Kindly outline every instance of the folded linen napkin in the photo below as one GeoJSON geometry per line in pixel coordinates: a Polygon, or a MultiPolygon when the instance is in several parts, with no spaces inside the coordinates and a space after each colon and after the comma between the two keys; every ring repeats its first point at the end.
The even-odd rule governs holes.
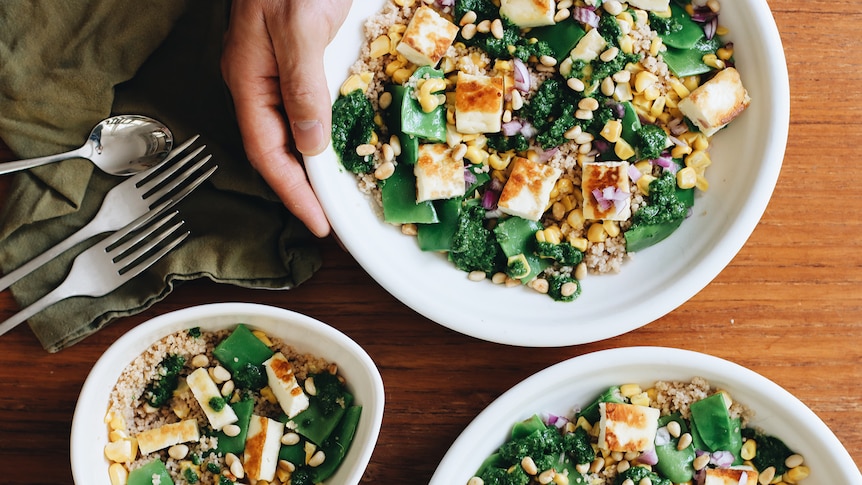
{"type": "MultiPolygon", "coordinates": [[[[78,342],[118,317],[139,313],[168,295],[176,282],[203,277],[244,287],[291,288],[308,279],[321,265],[314,237],[281,204],[244,156],[230,98],[219,73],[219,57],[229,12],[229,0],[150,0],[142,3],[119,0],[5,0],[0,3],[0,138],[22,159],[61,152],[81,146],[95,123],[113,114],[142,114],[163,121],[174,133],[176,145],[197,133],[219,167],[213,177],[177,206],[192,236],[157,265],[111,294],[98,298],[71,298],[54,305],[30,319],[28,323],[46,350],[54,352],[78,342]]],[[[15,174],[0,216],[0,271],[9,272],[77,230],[93,217],[107,191],[123,179],[106,175],[86,161],[77,158],[15,174]]],[[[81,244],[10,287],[18,304],[25,306],[51,290],[64,278],[74,256],[90,244],[81,244]]]]}

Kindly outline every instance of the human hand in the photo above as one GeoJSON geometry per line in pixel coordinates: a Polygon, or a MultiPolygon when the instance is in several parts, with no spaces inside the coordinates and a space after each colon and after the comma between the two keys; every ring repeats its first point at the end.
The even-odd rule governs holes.
{"type": "Polygon", "coordinates": [[[325,47],[330,43],[349,12],[351,0],[233,0],[221,63],[222,74],[233,97],[238,122],[246,153],[252,165],[262,176],[290,211],[295,215],[318,237],[325,237],[330,232],[330,226],[306,176],[299,154],[312,155],[321,153],[328,144],[331,131],[331,99],[328,92],[323,64],[325,47]]]}

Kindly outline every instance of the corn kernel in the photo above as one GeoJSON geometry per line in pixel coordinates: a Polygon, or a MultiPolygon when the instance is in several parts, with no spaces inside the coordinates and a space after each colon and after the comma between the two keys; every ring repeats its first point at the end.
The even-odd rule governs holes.
{"type": "Polygon", "coordinates": [[[634,156],[635,152],[634,150],[624,139],[620,138],[614,145],[614,153],[622,160],[626,160],[634,156]]]}
{"type": "Polygon", "coordinates": [[[558,244],[563,240],[562,232],[559,226],[553,225],[548,227],[543,230],[545,236],[545,240],[553,244],[558,244]]]}
{"type": "Polygon", "coordinates": [[[272,404],[276,404],[278,402],[272,390],[268,385],[260,390],[261,397],[262,397],[272,404]]]}
{"type": "Polygon", "coordinates": [[[726,61],[730,59],[734,55],[734,50],[732,46],[727,46],[719,48],[716,53],[719,59],[726,61]]]}
{"type": "Polygon", "coordinates": [[[378,58],[390,53],[392,48],[391,40],[388,35],[380,35],[371,43],[370,48],[370,56],[373,58],[378,58]]]}
{"type": "Polygon", "coordinates": [[[753,439],[749,439],[744,442],[740,451],[740,457],[745,460],[752,460],[756,456],[757,448],[757,442],[753,439]]]}
{"type": "Polygon", "coordinates": [[[617,237],[620,233],[620,228],[618,222],[610,220],[604,220],[602,224],[609,237],[617,237]]]}
{"type": "Polygon", "coordinates": [[[706,136],[699,132],[695,137],[692,146],[696,150],[706,151],[709,147],[709,140],[706,136]]]}
{"type": "Polygon", "coordinates": [[[406,82],[412,75],[415,69],[408,67],[403,67],[396,70],[391,76],[393,81],[398,84],[402,84],[406,82]]]}
{"type": "Polygon", "coordinates": [[[642,392],[638,394],[631,397],[630,400],[631,404],[643,406],[649,406],[650,402],[650,398],[646,392],[642,392]]]}
{"type": "Polygon", "coordinates": [[[652,39],[649,50],[650,55],[654,57],[659,55],[662,49],[662,42],[661,37],[657,36],[652,39]]]}
{"type": "Polygon", "coordinates": [[[637,384],[624,384],[620,386],[620,394],[624,397],[629,398],[633,396],[641,393],[642,391],[641,387],[637,384]]]}
{"type": "Polygon", "coordinates": [[[128,480],[128,472],[124,465],[118,463],[114,463],[109,466],[108,471],[111,485],[125,485],[128,480]]]}
{"type": "Polygon", "coordinates": [[[806,466],[802,465],[791,469],[784,473],[783,478],[786,481],[792,484],[795,484],[802,480],[806,478],[810,475],[810,469],[806,466]]]}
{"type": "Polygon", "coordinates": [[[578,230],[584,227],[585,220],[582,209],[574,209],[569,212],[566,218],[566,222],[573,228],[578,230]]]}
{"type": "Polygon", "coordinates": [[[697,180],[696,187],[697,189],[704,192],[708,190],[709,186],[709,184],[705,177],[702,175],[698,174],[697,176],[697,180]]]}
{"type": "Polygon", "coordinates": [[[649,195],[649,186],[652,181],[656,180],[656,177],[648,174],[645,174],[637,180],[636,184],[640,191],[645,195],[649,195]]]}
{"type": "Polygon", "coordinates": [[[648,88],[653,86],[659,81],[656,75],[648,71],[640,71],[635,77],[635,81],[634,85],[636,93],[642,93],[648,88]]]}
{"type": "Polygon", "coordinates": [[[475,146],[469,146],[464,157],[472,163],[477,165],[485,162],[489,156],[488,153],[475,146]]]}
{"type": "Polygon", "coordinates": [[[569,242],[572,246],[581,251],[584,252],[587,250],[588,244],[588,239],[581,237],[572,238],[569,242]]]}
{"type": "Polygon", "coordinates": [[[619,139],[622,129],[622,124],[620,120],[613,119],[607,121],[602,129],[600,133],[603,138],[612,143],[616,143],[619,139]]]}
{"type": "Polygon", "coordinates": [[[682,79],[683,85],[690,91],[695,90],[700,84],[700,78],[696,74],[691,76],[687,76],[682,79]]]}
{"type": "Polygon", "coordinates": [[[721,36],[721,37],[725,36],[730,33],[729,29],[725,26],[719,25],[716,30],[716,35],[721,36]]]}
{"type": "Polygon", "coordinates": [[[695,187],[697,182],[697,173],[692,167],[686,167],[679,170],[676,175],[677,186],[681,189],[689,189],[695,187]]]}
{"type": "Polygon", "coordinates": [[[608,235],[601,223],[592,223],[587,232],[587,238],[589,242],[598,243],[603,242],[607,239],[608,235]]]}
{"type": "Polygon", "coordinates": [[[682,158],[691,153],[692,151],[691,147],[687,145],[676,145],[671,151],[671,158],[682,158]]]}
{"type": "Polygon", "coordinates": [[[700,150],[696,150],[684,158],[684,162],[686,166],[695,169],[696,172],[701,173],[712,163],[707,152],[700,150]]]}
{"type": "Polygon", "coordinates": [[[628,35],[624,35],[620,37],[619,43],[620,45],[620,50],[626,54],[632,54],[634,50],[634,42],[632,37],[628,35]]]}

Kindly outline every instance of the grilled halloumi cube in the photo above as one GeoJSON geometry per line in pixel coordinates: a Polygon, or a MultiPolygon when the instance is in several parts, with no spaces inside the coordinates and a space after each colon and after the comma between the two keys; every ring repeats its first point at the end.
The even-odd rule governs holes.
{"type": "Polygon", "coordinates": [[[598,441],[598,447],[612,451],[630,452],[638,452],[653,449],[660,415],[660,409],[632,404],[606,402],[608,403],[600,403],[600,431],[598,441]]]}
{"type": "Polygon", "coordinates": [[[417,161],[414,166],[414,174],[416,178],[417,196],[417,202],[450,198],[464,195],[466,190],[465,169],[463,161],[453,159],[451,150],[448,145],[440,143],[438,144],[422,144],[419,148],[417,161]]]}
{"type": "Polygon", "coordinates": [[[706,468],[704,485],[757,485],[758,481],[758,474],[756,470],[750,467],[733,467],[729,468],[706,468]],[[745,481],[742,481],[743,473],[745,473],[745,481]]]}
{"type": "Polygon", "coordinates": [[[582,181],[583,209],[584,217],[589,220],[610,220],[623,221],[628,219],[631,215],[630,180],[628,174],[629,162],[621,161],[612,162],[584,163],[582,170],[582,181]],[[596,196],[597,192],[600,196],[596,196]]]}
{"type": "Polygon", "coordinates": [[[525,158],[518,157],[513,160],[511,173],[499,197],[498,206],[501,212],[533,221],[538,221],[547,208],[550,198],[550,194],[561,174],[560,170],[549,165],[533,162],[525,158]]]}
{"type": "Polygon", "coordinates": [[[680,111],[707,136],[711,136],[729,123],[745,110],[750,105],[750,97],[742,82],[738,72],[735,68],[729,67],[719,72],[712,78],[694,90],[678,104],[680,111]]]}
{"type": "Polygon", "coordinates": [[[669,0],[628,0],[627,2],[630,7],[656,12],[667,12],[669,8],[669,0]]]}
{"type": "Polygon", "coordinates": [[[456,128],[459,133],[466,134],[495,133],[501,130],[504,101],[504,76],[480,76],[468,74],[459,70],[455,92],[455,112],[456,128]]]}
{"type": "Polygon", "coordinates": [[[141,454],[144,455],[178,444],[187,442],[198,441],[200,437],[197,421],[193,418],[175,423],[171,423],[139,433],[136,437],[141,454]]]}
{"type": "Polygon", "coordinates": [[[399,43],[396,47],[396,51],[404,56],[408,61],[419,66],[435,66],[445,54],[459,32],[459,27],[440,15],[433,8],[422,6],[415,11],[399,43]]]}
{"type": "Polygon", "coordinates": [[[243,467],[246,474],[250,479],[272,481],[275,476],[281,445],[281,439],[284,433],[284,424],[279,421],[253,414],[250,419],[245,446],[243,453],[243,467]]]}
{"type": "Polygon", "coordinates": [[[570,53],[570,57],[574,60],[582,60],[588,62],[597,58],[607,47],[607,43],[598,31],[598,29],[592,29],[583,36],[575,47],[570,53]]]}
{"type": "Polygon", "coordinates": [[[187,378],[186,381],[194,396],[203,410],[210,424],[214,429],[218,430],[229,424],[237,422],[238,418],[233,409],[224,400],[217,385],[216,385],[205,368],[201,367],[192,372],[187,378]],[[214,408],[213,404],[220,401],[221,405],[219,409],[214,408]]]}
{"type": "Polygon", "coordinates": [[[292,418],[309,407],[309,399],[297,382],[292,366],[285,356],[281,352],[277,352],[271,358],[264,362],[264,366],[267,374],[268,384],[282,409],[289,418],[292,418]]]}
{"type": "Polygon", "coordinates": [[[555,23],[554,18],[556,11],[555,0],[501,0],[500,5],[500,14],[518,26],[524,28],[551,25],[555,23]]]}

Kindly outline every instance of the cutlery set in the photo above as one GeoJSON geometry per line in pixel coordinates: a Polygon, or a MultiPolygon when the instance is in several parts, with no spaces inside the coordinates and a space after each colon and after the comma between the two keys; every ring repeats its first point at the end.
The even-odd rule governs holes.
{"type": "Polygon", "coordinates": [[[190,233],[181,231],[184,221],[177,218],[179,212],[171,209],[199,186],[215,172],[217,165],[206,167],[212,155],[201,155],[206,146],[192,148],[199,136],[195,136],[169,151],[163,161],[130,176],[114,187],[106,194],[96,215],[86,224],[68,237],[16,269],[0,278],[0,292],[71,248],[102,234],[111,233],[92,245],[75,258],[65,279],[53,290],[0,324],[0,336],[47,307],[64,299],[76,296],[102,296],[116,289],[148,268],[185,240],[190,233]]]}

